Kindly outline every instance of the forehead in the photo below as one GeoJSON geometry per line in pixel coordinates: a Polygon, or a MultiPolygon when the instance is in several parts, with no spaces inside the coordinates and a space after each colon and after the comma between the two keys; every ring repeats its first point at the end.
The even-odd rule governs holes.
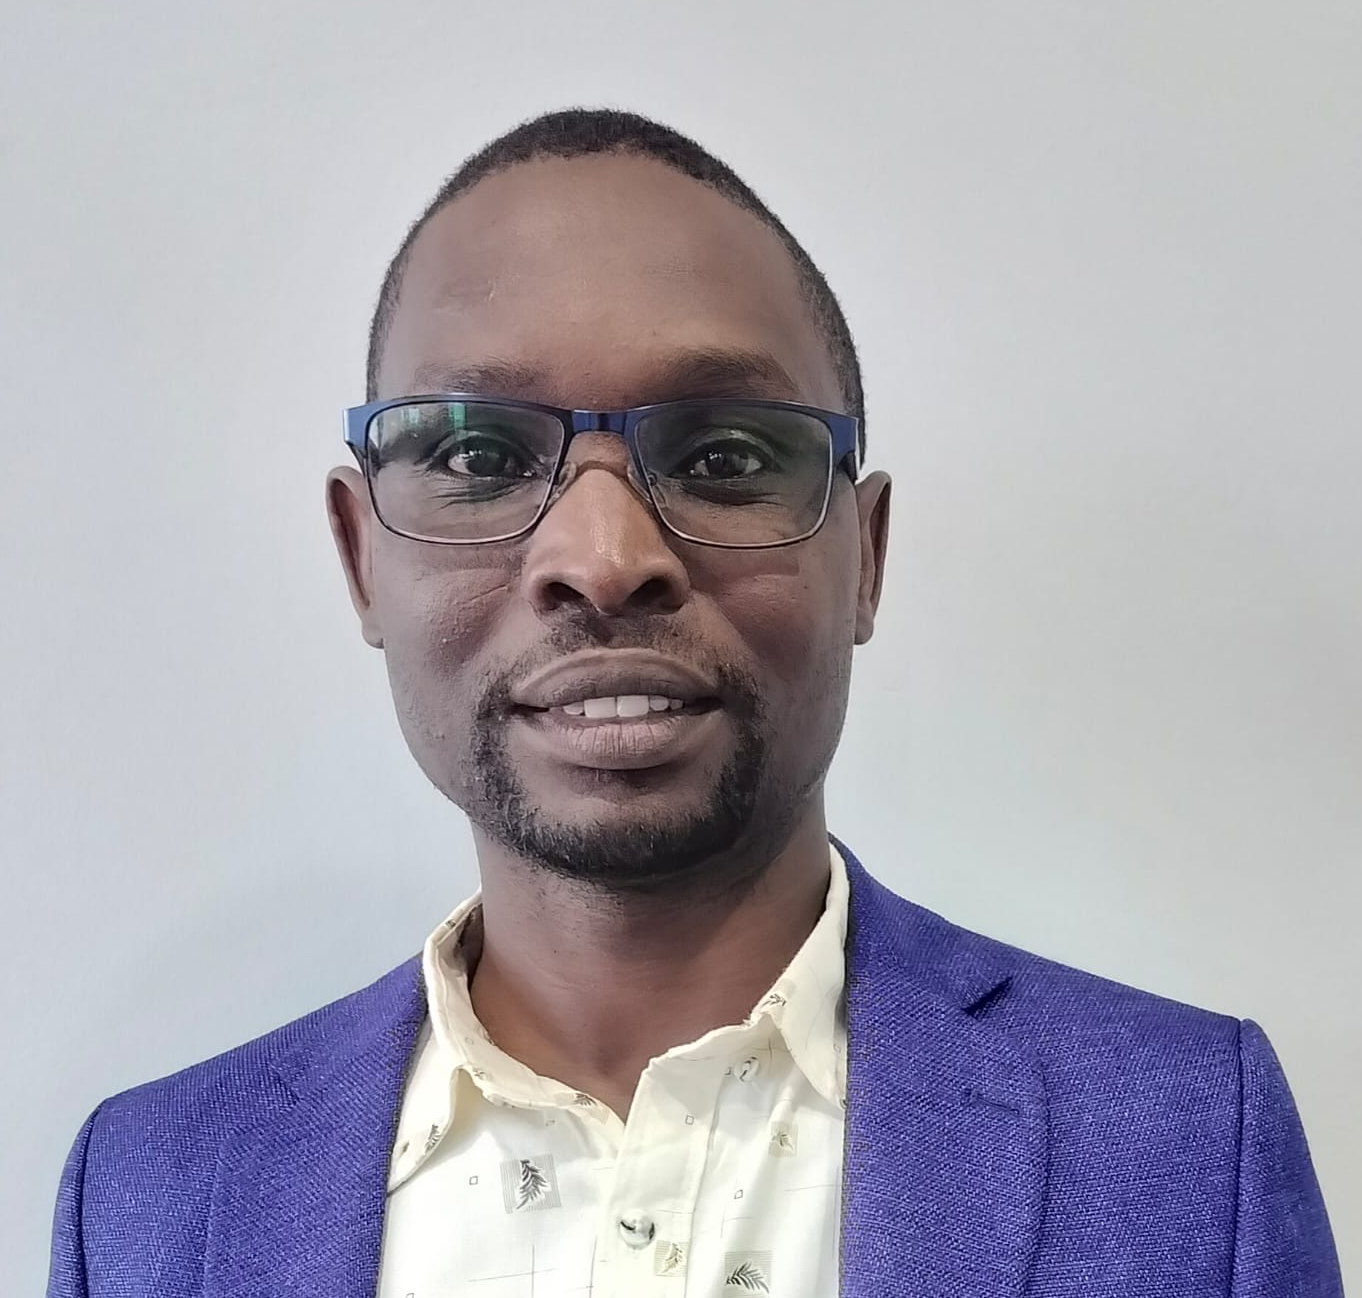
{"type": "Polygon", "coordinates": [[[497,392],[573,406],[618,407],[688,394],[667,386],[687,355],[726,353],[766,356],[773,372],[753,380],[751,393],[840,408],[841,396],[831,359],[805,303],[792,259],[778,237],[758,219],[712,189],[652,159],[619,154],[530,161],[486,178],[430,219],[411,250],[379,374],[380,397],[451,386],[440,378],[484,367],[523,374],[514,391],[497,392]]]}

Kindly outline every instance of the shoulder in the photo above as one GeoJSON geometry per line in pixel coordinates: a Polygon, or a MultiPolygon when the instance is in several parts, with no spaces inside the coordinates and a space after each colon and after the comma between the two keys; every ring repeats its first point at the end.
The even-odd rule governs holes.
{"type": "MultiPolygon", "coordinates": [[[[945,1040],[939,1054],[961,1077],[960,1058],[978,1078],[981,1095],[1005,1100],[991,1115],[1019,1100],[1042,1127],[1047,1190],[1045,1235],[1055,1258],[1087,1257],[1094,1268],[1162,1265],[1159,1254],[1175,1258],[1184,1279],[1202,1264],[1219,1275],[1255,1273],[1267,1255],[1293,1292],[1340,1293],[1327,1219],[1298,1112],[1275,1052],[1257,1023],[1145,990],[964,928],[892,892],[853,868],[853,919],[859,920],[859,944],[852,944],[849,974],[862,965],[861,1021],[878,1028],[900,1012],[894,1004],[872,1008],[864,1002],[866,987],[889,1001],[923,999],[931,1009],[915,1016],[926,1032],[906,1035],[871,1031],[859,1051],[862,1093],[873,1108],[901,1074],[913,1075],[913,1053],[945,1040]],[[1137,1223],[1142,1260],[1129,1253],[1130,1223],[1137,1223]],[[885,1060],[885,1041],[894,1043],[895,1057],[885,1060]]],[[[937,1091],[938,1108],[949,1120],[960,1098],[937,1091]]],[[[975,1104],[973,1084],[965,1089],[963,1104],[975,1104]]]]}
{"type": "Polygon", "coordinates": [[[1087,1036],[1096,1041],[1135,1046],[1142,1040],[1154,1039],[1235,1047],[1241,1021],[1230,1015],[1146,990],[983,935],[958,928],[963,940],[987,949],[998,964],[1007,968],[1006,995],[1000,998],[999,1012],[1006,1006],[1005,1018],[1026,1023],[1039,1041],[1087,1036]]]}
{"type": "Polygon", "coordinates": [[[91,1127],[88,1158],[121,1162],[155,1135],[160,1154],[173,1145],[189,1156],[199,1146],[217,1147],[225,1133],[254,1123],[293,1102],[297,1082],[318,1062],[326,1060],[370,1034],[387,1029],[419,990],[419,959],[413,958],[368,985],[245,1043],[166,1076],[139,1085],[106,1098],[96,1110],[91,1127]]]}
{"type": "Polygon", "coordinates": [[[1236,1077],[1242,1025],[1240,1018],[1155,993],[1054,959],[966,928],[896,894],[864,874],[860,910],[873,935],[870,958],[885,959],[891,950],[905,986],[925,986],[942,994],[977,1021],[1002,1032],[1037,1055],[1054,1071],[1113,1068],[1134,1076],[1149,1067],[1185,1072],[1190,1065],[1219,1074],[1222,1081],[1236,1077]]]}
{"type": "Polygon", "coordinates": [[[413,959],[366,987],[239,1046],[174,1073],[110,1096],[95,1109],[75,1139],[62,1173],[54,1232],[54,1277],[86,1273],[116,1278],[119,1292],[178,1294],[202,1266],[210,1213],[209,1203],[222,1154],[236,1134],[264,1125],[294,1104],[300,1087],[382,1035],[395,1041],[412,1017],[422,996],[418,959],[413,959]]]}
{"type": "Polygon", "coordinates": [[[886,891],[880,900],[899,929],[900,983],[906,997],[927,986],[954,1005],[959,1031],[1006,1045],[1013,1058],[1036,1071],[1046,1094],[1056,1160],[1077,1158],[1086,1168],[1095,1149],[1108,1169],[1135,1169],[1154,1143],[1164,1151],[1164,1166],[1186,1162],[1189,1175],[1223,1178],[1234,1167],[1239,1137],[1245,1040],[1259,1029],[1235,1017],[1148,991],[966,929],[886,891]],[[969,994],[950,994],[963,985],[969,994]]]}

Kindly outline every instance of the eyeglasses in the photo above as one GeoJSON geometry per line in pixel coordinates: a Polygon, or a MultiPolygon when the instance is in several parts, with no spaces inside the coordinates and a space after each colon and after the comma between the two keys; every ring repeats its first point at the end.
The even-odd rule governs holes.
{"type": "Polygon", "coordinates": [[[530,531],[548,510],[563,475],[569,444],[578,433],[610,433],[622,437],[629,451],[631,480],[669,531],[690,542],[735,549],[766,548],[796,543],[815,534],[825,520],[835,472],[842,468],[854,482],[858,471],[858,419],[790,402],[755,400],[684,400],[614,411],[571,410],[530,402],[455,393],[415,396],[368,403],[345,411],[345,440],[363,469],[376,515],[387,529],[406,538],[441,544],[475,544],[514,539],[530,531]]]}

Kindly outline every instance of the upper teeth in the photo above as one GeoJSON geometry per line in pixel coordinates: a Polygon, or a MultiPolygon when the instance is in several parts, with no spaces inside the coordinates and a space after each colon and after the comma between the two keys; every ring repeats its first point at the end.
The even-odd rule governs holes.
{"type": "Polygon", "coordinates": [[[679,710],[685,706],[684,700],[662,696],[634,695],[623,695],[592,698],[563,704],[560,709],[567,714],[597,719],[615,717],[629,718],[647,715],[651,711],[679,710]]]}

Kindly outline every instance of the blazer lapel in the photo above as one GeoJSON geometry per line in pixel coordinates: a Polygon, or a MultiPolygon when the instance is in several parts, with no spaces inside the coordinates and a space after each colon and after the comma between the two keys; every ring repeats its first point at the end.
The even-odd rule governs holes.
{"type": "Polygon", "coordinates": [[[205,1255],[203,1298],[295,1298],[302,1294],[325,1294],[329,1298],[373,1298],[377,1282],[388,1164],[405,1070],[426,1006],[418,959],[412,959],[333,1013],[324,1032],[305,1038],[274,1069],[288,1106],[224,1145],[213,1193],[205,1255]]]}
{"type": "Polygon", "coordinates": [[[847,862],[851,897],[848,949],[848,1091],[841,1262],[843,1298],[948,1298],[1012,1298],[1023,1293],[1037,1244],[1045,1189],[1047,1149],[1046,1094],[1037,1059],[975,1015],[1007,993],[1008,971],[995,947],[885,890],[839,842],[847,862]]]}

